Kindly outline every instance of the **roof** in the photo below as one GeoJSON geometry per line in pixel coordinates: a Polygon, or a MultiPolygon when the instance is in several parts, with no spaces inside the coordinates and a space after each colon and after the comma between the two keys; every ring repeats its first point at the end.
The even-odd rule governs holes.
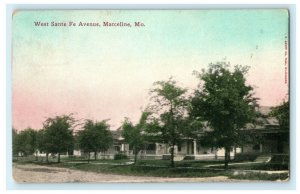
{"type": "Polygon", "coordinates": [[[112,136],[114,140],[124,140],[124,138],[122,137],[120,128],[119,128],[115,131],[111,131],[112,136]]]}
{"type": "Polygon", "coordinates": [[[258,110],[262,115],[266,116],[271,112],[272,108],[273,107],[267,106],[260,106],[258,109],[258,110]]]}
{"type": "MultiPolygon", "coordinates": [[[[272,133],[272,131],[276,132],[279,131],[279,124],[278,120],[274,117],[272,117],[268,116],[272,108],[273,107],[267,106],[260,106],[258,110],[261,114],[262,116],[258,118],[257,118],[255,123],[250,123],[246,124],[245,128],[241,129],[243,130],[248,131],[258,131],[256,130],[263,131],[267,131],[272,133]]],[[[204,121],[203,124],[203,131],[201,132],[208,132],[213,130],[209,125],[207,121],[204,121]]],[[[118,131],[114,131],[115,134],[113,135],[114,139],[122,138],[121,133],[122,128],[120,127],[116,130],[118,131]]],[[[150,134],[153,136],[158,135],[156,134],[150,134]]]]}

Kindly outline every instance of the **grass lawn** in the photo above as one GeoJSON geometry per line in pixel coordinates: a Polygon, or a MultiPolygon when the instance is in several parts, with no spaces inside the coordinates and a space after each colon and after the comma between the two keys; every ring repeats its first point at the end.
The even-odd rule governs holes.
{"type": "MultiPolygon", "coordinates": [[[[273,171],[284,170],[288,170],[289,168],[287,163],[281,164],[283,163],[261,163],[259,164],[245,164],[229,165],[228,169],[231,170],[260,170],[273,171]]],[[[218,169],[222,169],[224,167],[222,166],[211,166],[210,168],[218,169]]]]}
{"type": "Polygon", "coordinates": [[[234,174],[234,170],[247,170],[251,169],[262,170],[272,170],[271,165],[258,164],[256,165],[244,165],[230,166],[230,170],[224,170],[222,165],[215,168],[210,168],[206,165],[223,164],[223,161],[175,161],[175,168],[170,168],[170,160],[138,160],[137,165],[129,164],[125,164],[133,161],[128,159],[118,160],[110,160],[106,159],[96,160],[90,160],[89,164],[85,158],[62,158],[60,163],[56,163],[54,160],[49,163],[45,163],[45,160],[33,161],[35,160],[22,160],[14,161],[20,164],[25,163],[31,163],[50,166],[61,167],[79,170],[99,173],[114,174],[136,176],[170,177],[203,177],[226,176],[232,179],[262,180],[286,180],[288,177],[288,173],[273,174],[259,173],[255,172],[243,173],[234,174]]]}
{"type": "Polygon", "coordinates": [[[135,176],[143,176],[166,177],[204,177],[223,176],[227,176],[231,174],[226,171],[222,170],[217,170],[217,171],[210,169],[197,169],[175,168],[171,168],[167,166],[155,165],[118,165],[100,164],[96,161],[97,162],[85,163],[67,163],[51,164],[57,167],[64,167],[72,169],[82,170],[84,171],[104,173],[111,174],[115,174],[135,176]]]}

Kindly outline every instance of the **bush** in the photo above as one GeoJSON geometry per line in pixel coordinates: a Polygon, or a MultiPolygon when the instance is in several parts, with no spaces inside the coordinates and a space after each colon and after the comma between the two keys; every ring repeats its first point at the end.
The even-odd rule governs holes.
{"type": "Polygon", "coordinates": [[[194,156],[188,155],[190,156],[185,156],[183,160],[195,160],[195,156],[194,156]]]}
{"type": "Polygon", "coordinates": [[[254,161],[259,155],[258,153],[239,153],[238,155],[237,153],[233,161],[236,162],[250,161],[254,161]]]}
{"type": "Polygon", "coordinates": [[[169,154],[164,154],[162,157],[163,160],[171,160],[171,155],[169,154]]]}
{"type": "Polygon", "coordinates": [[[272,157],[271,162],[273,163],[277,163],[288,164],[290,160],[289,159],[289,155],[287,154],[276,154],[272,155],[272,157]]]}
{"type": "Polygon", "coordinates": [[[114,155],[114,160],[117,160],[128,159],[127,155],[119,153],[118,153],[114,155]]]}

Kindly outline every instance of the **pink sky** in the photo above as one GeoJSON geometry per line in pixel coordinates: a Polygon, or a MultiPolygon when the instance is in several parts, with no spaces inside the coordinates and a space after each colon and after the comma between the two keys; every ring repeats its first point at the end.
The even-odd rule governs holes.
{"type": "Polygon", "coordinates": [[[18,12],[14,15],[13,28],[12,85],[12,110],[13,126],[19,130],[29,127],[40,129],[44,120],[49,117],[65,114],[76,113],[76,119],[88,119],[99,120],[108,119],[112,129],[118,128],[126,116],[130,118],[135,122],[139,119],[142,107],[145,108],[149,102],[148,93],[155,81],[166,80],[172,75],[184,87],[195,88],[199,81],[192,74],[193,70],[200,70],[208,67],[209,63],[225,60],[233,65],[237,64],[251,66],[247,81],[255,87],[256,96],[260,98],[260,105],[269,106],[279,105],[286,96],[289,87],[285,82],[285,51],[284,46],[288,25],[285,11],[278,11],[270,12],[227,12],[224,16],[224,11],[215,12],[179,11],[172,12],[158,11],[154,14],[150,11],[139,12],[121,11],[100,12],[96,11],[84,12],[31,12],[18,12]],[[114,21],[136,19],[145,23],[147,27],[138,29],[114,28],[40,28],[32,26],[35,20],[75,20],[94,21],[99,18],[114,21]]]}

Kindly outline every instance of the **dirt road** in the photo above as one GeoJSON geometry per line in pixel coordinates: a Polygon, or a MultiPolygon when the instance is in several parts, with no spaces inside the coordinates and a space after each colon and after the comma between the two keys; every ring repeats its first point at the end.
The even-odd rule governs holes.
{"type": "Polygon", "coordinates": [[[16,182],[21,183],[69,183],[76,182],[80,183],[84,182],[89,183],[147,183],[185,182],[249,182],[246,180],[233,180],[223,176],[203,178],[167,178],[151,177],[131,176],[117,175],[98,173],[79,171],[81,170],[74,170],[65,168],[61,168],[44,166],[29,164],[23,165],[13,164],[13,177],[16,182]]]}

